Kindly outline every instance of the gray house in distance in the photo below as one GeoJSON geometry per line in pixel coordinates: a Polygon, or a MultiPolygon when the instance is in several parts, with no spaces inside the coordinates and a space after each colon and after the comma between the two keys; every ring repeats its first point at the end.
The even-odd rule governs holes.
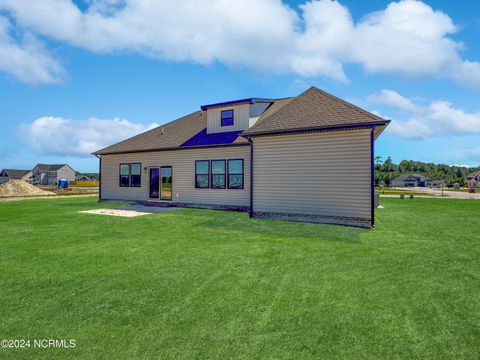
{"type": "Polygon", "coordinates": [[[472,173],[467,176],[467,185],[470,187],[476,188],[480,188],[480,171],[477,171],[472,173]]]}
{"type": "Polygon", "coordinates": [[[3,168],[0,172],[0,184],[4,183],[12,179],[16,179],[21,180],[30,181],[32,176],[32,171],[30,170],[5,169],[4,170],[3,168]]]}
{"type": "Polygon", "coordinates": [[[199,110],[166,124],[93,153],[100,158],[100,199],[130,200],[150,205],[198,207],[247,211],[251,217],[343,224],[367,227],[374,226],[374,141],[388,125],[389,121],[313,87],[295,97],[278,99],[250,98],[204,105],[199,110]]]}
{"type": "Polygon", "coordinates": [[[433,180],[424,176],[416,174],[403,174],[392,180],[391,186],[394,187],[440,187],[444,186],[444,180],[433,180]]]}
{"type": "Polygon", "coordinates": [[[65,179],[69,181],[75,181],[75,170],[71,168],[68,164],[37,164],[32,171],[33,175],[32,181],[34,184],[49,185],[57,185],[60,179],[65,179]]]}

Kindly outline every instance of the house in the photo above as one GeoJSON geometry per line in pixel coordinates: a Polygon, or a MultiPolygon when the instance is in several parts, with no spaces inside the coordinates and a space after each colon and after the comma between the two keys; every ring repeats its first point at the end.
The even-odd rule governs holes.
{"type": "Polygon", "coordinates": [[[416,174],[403,174],[392,180],[391,186],[394,187],[436,187],[434,188],[446,186],[444,180],[433,180],[424,176],[416,174]]]}
{"type": "Polygon", "coordinates": [[[75,180],[78,181],[90,181],[93,180],[89,177],[85,175],[81,174],[77,175],[76,174],[75,180]]]}
{"type": "Polygon", "coordinates": [[[33,183],[37,184],[46,185],[57,185],[60,179],[66,179],[67,181],[71,181],[75,180],[75,171],[67,164],[37,164],[33,169],[33,183]]]}
{"type": "Polygon", "coordinates": [[[197,207],[248,211],[251,217],[333,223],[369,227],[374,225],[374,190],[373,175],[374,141],[390,122],[316,88],[312,87],[296,97],[277,99],[250,98],[204,105],[199,110],[171,122],[93,153],[100,159],[100,200],[131,200],[151,205],[197,207]]]}
{"type": "Polygon", "coordinates": [[[401,174],[396,178],[392,180],[391,185],[391,186],[396,187],[425,187],[426,180],[427,180],[424,176],[415,174],[401,174]]]}
{"type": "Polygon", "coordinates": [[[438,180],[426,179],[425,184],[426,187],[435,188],[442,188],[446,185],[444,180],[438,180]]]}
{"type": "Polygon", "coordinates": [[[32,176],[32,171],[30,170],[5,169],[4,170],[3,168],[0,172],[0,184],[4,183],[11,179],[18,179],[28,181],[30,181],[32,176]]]}
{"type": "Polygon", "coordinates": [[[480,170],[479,170],[472,173],[467,176],[467,186],[470,187],[476,188],[480,188],[480,170]]]}

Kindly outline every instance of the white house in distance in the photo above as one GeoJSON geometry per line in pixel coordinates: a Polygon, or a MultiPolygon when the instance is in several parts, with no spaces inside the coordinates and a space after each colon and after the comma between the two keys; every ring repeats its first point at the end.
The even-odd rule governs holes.
{"type": "Polygon", "coordinates": [[[279,99],[250,98],[200,106],[200,110],[159,127],[95,152],[100,159],[100,200],[131,200],[158,206],[179,206],[248,211],[251,217],[263,217],[370,227],[374,225],[374,182],[373,177],[374,141],[388,125],[388,121],[313,87],[296,97],[279,99]]]}
{"type": "Polygon", "coordinates": [[[50,185],[57,185],[61,179],[65,179],[68,181],[75,181],[75,170],[67,164],[38,164],[32,169],[33,175],[33,184],[50,185]]]}

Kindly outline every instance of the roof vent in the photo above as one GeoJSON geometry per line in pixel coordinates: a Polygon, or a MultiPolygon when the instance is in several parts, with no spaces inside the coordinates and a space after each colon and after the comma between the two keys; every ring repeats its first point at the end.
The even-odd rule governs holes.
{"type": "Polygon", "coordinates": [[[164,135],[164,129],[165,128],[161,127],[161,135],[164,135]]]}

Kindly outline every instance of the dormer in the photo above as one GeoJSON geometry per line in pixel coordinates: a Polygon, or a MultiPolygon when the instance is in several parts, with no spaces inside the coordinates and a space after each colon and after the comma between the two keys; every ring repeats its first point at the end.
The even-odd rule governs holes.
{"type": "Polygon", "coordinates": [[[206,105],[201,106],[201,110],[206,111],[207,117],[207,133],[215,133],[247,130],[249,127],[253,126],[260,116],[268,107],[273,101],[269,99],[250,98],[225,102],[206,105]]]}

